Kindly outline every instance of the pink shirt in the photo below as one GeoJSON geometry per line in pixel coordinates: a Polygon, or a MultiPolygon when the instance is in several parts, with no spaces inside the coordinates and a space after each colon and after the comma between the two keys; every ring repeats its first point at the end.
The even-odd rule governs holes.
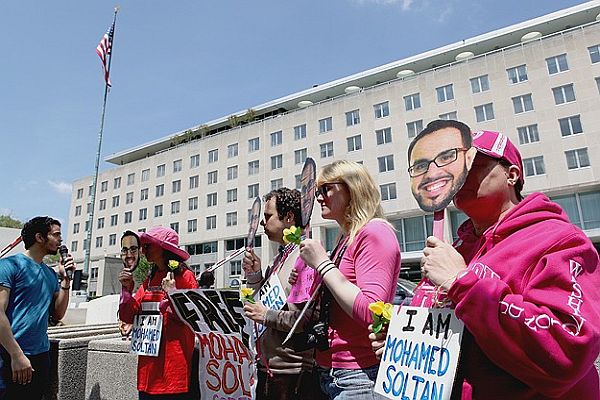
{"type": "Polygon", "coordinates": [[[341,260],[339,267],[340,271],[349,281],[358,286],[360,290],[353,304],[353,313],[352,317],[346,314],[335,301],[331,302],[329,335],[330,343],[330,349],[322,352],[318,351],[316,358],[317,364],[323,367],[328,367],[348,369],[363,369],[379,363],[372,350],[367,327],[372,321],[371,311],[367,308],[370,303],[381,300],[388,302],[392,301],[396,288],[396,284],[400,270],[400,250],[396,236],[391,226],[382,220],[376,219],[370,221],[359,231],[354,240],[347,248],[341,260]]]}

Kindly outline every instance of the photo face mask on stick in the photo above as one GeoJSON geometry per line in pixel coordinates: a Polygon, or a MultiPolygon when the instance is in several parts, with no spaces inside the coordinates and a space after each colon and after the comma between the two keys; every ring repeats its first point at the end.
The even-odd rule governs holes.
{"type": "Polygon", "coordinates": [[[246,241],[246,247],[254,247],[254,240],[258,227],[260,219],[261,205],[261,197],[256,197],[253,203],[251,210],[249,226],[248,235],[246,241]]]}
{"type": "Polygon", "coordinates": [[[306,228],[309,224],[315,200],[316,182],[316,165],[313,159],[309,157],[306,160],[301,173],[301,208],[302,228],[306,228]]]}
{"type": "Polygon", "coordinates": [[[139,244],[137,240],[134,236],[125,236],[122,240],[121,257],[124,267],[124,268],[128,268],[131,273],[138,267],[140,256],[140,249],[139,244]]]}

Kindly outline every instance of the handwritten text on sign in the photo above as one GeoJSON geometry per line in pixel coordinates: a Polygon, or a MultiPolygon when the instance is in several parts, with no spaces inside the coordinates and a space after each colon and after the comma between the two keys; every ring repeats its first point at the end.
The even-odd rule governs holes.
{"type": "Polygon", "coordinates": [[[157,357],[159,355],[161,332],[162,334],[162,315],[135,315],[134,317],[131,335],[131,343],[130,352],[140,355],[157,357]]]}
{"type": "MultiPolygon", "coordinates": [[[[258,295],[259,300],[266,308],[274,310],[281,310],[286,303],[286,296],[280,280],[277,274],[272,274],[268,281],[264,283],[259,290],[258,295]]],[[[263,324],[256,324],[257,330],[257,338],[267,329],[263,324]]]]}
{"type": "Polygon", "coordinates": [[[437,309],[417,307],[402,307],[399,312],[396,306],[388,332],[375,387],[375,391],[389,398],[406,400],[411,399],[445,400],[450,399],[460,351],[460,343],[464,326],[456,317],[451,309],[437,309]]]}
{"type": "Polygon", "coordinates": [[[242,316],[242,304],[237,291],[195,290],[179,290],[171,292],[169,296],[179,317],[193,329],[200,343],[199,358],[199,384],[202,399],[249,400],[255,397],[256,377],[254,358],[252,324],[242,316]]]}

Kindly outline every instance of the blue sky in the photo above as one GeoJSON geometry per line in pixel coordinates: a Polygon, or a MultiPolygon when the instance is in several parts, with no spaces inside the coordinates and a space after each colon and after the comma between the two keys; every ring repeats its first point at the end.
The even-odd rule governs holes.
{"type": "MultiPolygon", "coordinates": [[[[114,85],[108,100],[102,156],[110,154],[313,86],[571,6],[583,2],[567,0],[314,0],[297,1],[277,0],[160,1],[150,0],[122,0],[117,22],[111,78],[114,85]]],[[[67,223],[71,181],[93,174],[103,92],[101,65],[94,49],[112,21],[114,1],[35,1],[21,0],[4,3],[0,17],[3,53],[0,70],[3,83],[0,99],[0,136],[1,140],[0,172],[0,212],[22,220],[47,213],[67,223]]],[[[101,162],[101,169],[111,168],[111,164],[101,162]]]]}

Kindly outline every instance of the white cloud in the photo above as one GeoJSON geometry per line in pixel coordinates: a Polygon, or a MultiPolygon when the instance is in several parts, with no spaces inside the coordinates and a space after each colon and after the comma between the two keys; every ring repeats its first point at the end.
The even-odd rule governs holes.
{"type": "Polygon", "coordinates": [[[372,3],[386,5],[395,5],[399,4],[402,10],[405,11],[411,10],[410,9],[413,4],[414,0],[354,0],[358,2],[356,3],[363,4],[372,3]]]}
{"type": "Polygon", "coordinates": [[[66,182],[57,182],[49,180],[48,179],[48,183],[52,188],[53,190],[60,194],[71,194],[72,188],[71,184],[66,182]]]}

